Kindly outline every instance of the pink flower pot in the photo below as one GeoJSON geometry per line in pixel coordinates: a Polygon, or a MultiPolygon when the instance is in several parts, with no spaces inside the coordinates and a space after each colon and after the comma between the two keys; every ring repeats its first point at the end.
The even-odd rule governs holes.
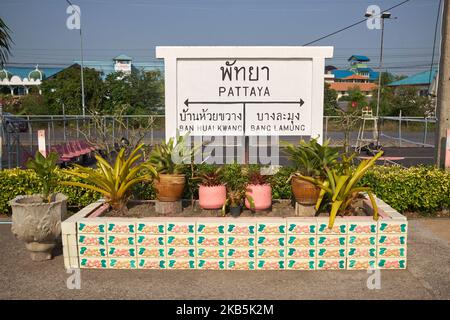
{"type": "MultiPolygon", "coordinates": [[[[258,185],[251,185],[251,184],[247,186],[247,195],[251,196],[253,199],[255,207],[252,209],[257,210],[265,210],[271,207],[272,203],[272,189],[270,184],[258,185]]],[[[246,198],[245,201],[245,206],[250,210],[250,204],[246,198]]]]}
{"type": "Polygon", "coordinates": [[[214,186],[207,186],[199,185],[199,203],[201,208],[206,209],[221,209],[226,200],[226,188],[224,185],[214,186]]]}

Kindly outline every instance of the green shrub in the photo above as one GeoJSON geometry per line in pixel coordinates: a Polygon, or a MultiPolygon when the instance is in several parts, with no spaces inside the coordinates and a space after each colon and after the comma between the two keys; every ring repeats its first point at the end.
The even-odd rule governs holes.
{"type": "Polygon", "coordinates": [[[400,212],[416,212],[430,214],[436,213],[437,211],[450,208],[450,173],[434,168],[421,166],[404,169],[400,167],[383,167],[379,166],[366,173],[365,177],[362,180],[360,184],[370,186],[376,195],[381,199],[400,212]]]}
{"type": "MultiPolygon", "coordinates": [[[[7,169],[0,171],[0,214],[6,214],[10,212],[10,207],[8,202],[19,195],[28,195],[40,193],[42,189],[42,185],[35,173],[31,170],[16,169],[7,169]]],[[[60,192],[66,194],[68,197],[68,206],[73,207],[80,208],[99,199],[100,195],[98,193],[82,188],[58,185],[55,189],[55,192],[60,192]]],[[[68,175],[63,173],[58,168],[57,173],[57,180],[60,181],[66,180],[77,181],[81,181],[81,179],[71,177],[68,175]]]]}

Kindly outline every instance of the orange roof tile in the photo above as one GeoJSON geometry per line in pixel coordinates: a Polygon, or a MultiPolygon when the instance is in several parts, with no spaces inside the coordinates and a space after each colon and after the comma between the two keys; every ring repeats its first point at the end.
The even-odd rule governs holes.
{"type": "Polygon", "coordinates": [[[338,91],[348,91],[356,87],[357,87],[362,91],[371,91],[378,87],[377,86],[377,85],[373,83],[360,83],[340,82],[333,82],[335,83],[330,83],[330,88],[335,90],[338,91]]]}
{"type": "Polygon", "coordinates": [[[368,80],[369,78],[368,76],[364,76],[355,74],[353,75],[351,75],[342,79],[343,80],[351,80],[355,79],[362,80],[368,80]]]}

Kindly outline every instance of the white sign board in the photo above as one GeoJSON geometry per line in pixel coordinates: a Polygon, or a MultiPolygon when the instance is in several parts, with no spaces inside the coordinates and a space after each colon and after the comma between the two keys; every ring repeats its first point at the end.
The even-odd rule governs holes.
{"type": "Polygon", "coordinates": [[[165,59],[166,129],[166,138],[173,137],[178,129],[181,133],[190,131],[192,135],[206,136],[279,135],[308,136],[321,137],[323,124],[324,59],[332,57],[333,47],[156,47],[156,57],[165,59]]]}

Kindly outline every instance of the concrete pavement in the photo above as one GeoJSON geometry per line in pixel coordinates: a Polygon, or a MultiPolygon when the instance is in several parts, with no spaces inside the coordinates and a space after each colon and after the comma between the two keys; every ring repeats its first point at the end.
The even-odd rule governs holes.
{"type": "Polygon", "coordinates": [[[69,290],[66,286],[67,275],[64,267],[61,249],[53,260],[44,262],[32,262],[29,258],[24,245],[12,236],[9,225],[0,225],[0,299],[185,299],[378,299],[450,299],[450,219],[416,219],[409,222],[408,255],[408,270],[381,270],[381,290],[370,290],[365,286],[369,275],[362,271],[209,271],[105,270],[81,270],[81,290],[69,290]]]}

